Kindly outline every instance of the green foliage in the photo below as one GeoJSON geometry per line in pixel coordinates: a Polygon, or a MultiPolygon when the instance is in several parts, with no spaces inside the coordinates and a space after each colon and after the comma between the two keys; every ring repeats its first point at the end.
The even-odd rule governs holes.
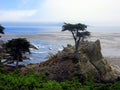
{"type": "Polygon", "coordinates": [[[2,72],[2,68],[3,66],[1,60],[0,61],[0,72],[2,72]]]}
{"type": "Polygon", "coordinates": [[[42,84],[41,83],[45,81],[41,78],[44,76],[40,75],[37,75],[33,73],[30,73],[24,76],[20,76],[16,74],[12,73],[6,75],[4,74],[0,74],[0,90],[31,90],[35,87],[39,87],[40,88],[42,84]]]}
{"type": "Polygon", "coordinates": [[[120,81],[118,81],[114,83],[111,84],[111,83],[106,84],[94,83],[91,78],[91,75],[89,76],[88,81],[84,84],[82,84],[80,83],[78,78],[76,78],[76,77],[71,80],[66,80],[62,82],[58,82],[53,80],[48,80],[48,81],[43,78],[46,77],[47,77],[46,72],[44,73],[39,75],[34,73],[29,73],[25,75],[20,75],[15,73],[3,74],[5,73],[0,73],[0,90],[120,90],[120,81]]]}
{"type": "Polygon", "coordinates": [[[113,87],[114,89],[115,90],[120,90],[120,81],[116,81],[114,84],[114,85],[111,86],[111,90],[112,90],[113,87]]]}
{"type": "Polygon", "coordinates": [[[43,84],[44,90],[62,90],[62,88],[60,84],[58,83],[60,82],[53,81],[49,80],[51,81],[48,81],[43,84]]]}
{"type": "Polygon", "coordinates": [[[3,34],[4,34],[4,30],[5,28],[4,27],[0,25],[0,33],[3,34]]]}
{"type": "Polygon", "coordinates": [[[25,38],[16,38],[18,39],[13,39],[8,41],[6,44],[6,48],[10,51],[15,53],[20,52],[22,53],[29,52],[29,48],[30,44],[25,38]]]}
{"type": "Polygon", "coordinates": [[[78,30],[84,31],[87,27],[87,25],[80,23],[76,24],[64,23],[64,25],[62,27],[62,31],[67,31],[65,30],[74,31],[75,29],[78,30]]]}
{"type": "Polygon", "coordinates": [[[77,24],[64,23],[64,25],[62,27],[62,31],[70,31],[72,34],[73,38],[75,42],[75,52],[78,52],[78,47],[80,42],[83,41],[84,41],[84,39],[88,37],[89,35],[90,37],[90,32],[86,31],[87,27],[87,25],[79,23],[77,24]]]}
{"type": "Polygon", "coordinates": [[[11,58],[11,60],[17,60],[16,66],[18,66],[18,62],[21,61],[22,61],[23,57],[23,54],[27,52],[30,52],[29,47],[30,47],[30,43],[24,38],[16,38],[18,39],[13,39],[8,41],[5,46],[6,46],[6,51],[10,54],[11,58]]]}

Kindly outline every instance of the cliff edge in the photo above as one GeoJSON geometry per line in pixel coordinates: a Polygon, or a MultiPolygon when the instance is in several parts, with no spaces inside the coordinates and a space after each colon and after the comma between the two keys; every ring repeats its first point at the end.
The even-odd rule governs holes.
{"type": "Polygon", "coordinates": [[[64,50],[58,52],[57,54],[50,57],[49,60],[48,60],[37,65],[29,65],[21,69],[21,73],[23,74],[28,72],[31,71],[35,71],[36,73],[40,73],[47,72],[48,76],[45,78],[48,79],[53,80],[62,81],[66,79],[70,79],[75,76],[77,76],[83,83],[86,79],[87,81],[88,73],[91,73],[92,76],[94,81],[101,82],[112,82],[116,80],[119,80],[120,74],[120,68],[110,64],[104,58],[101,52],[101,48],[100,41],[98,40],[94,42],[88,42],[88,41],[80,43],[79,48],[79,52],[77,53],[73,53],[74,51],[74,47],[70,45],[69,45],[63,49],[64,50]]]}

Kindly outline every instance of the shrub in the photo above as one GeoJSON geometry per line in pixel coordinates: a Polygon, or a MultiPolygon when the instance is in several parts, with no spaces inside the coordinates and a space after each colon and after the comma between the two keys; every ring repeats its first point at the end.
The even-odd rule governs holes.
{"type": "Polygon", "coordinates": [[[47,80],[49,81],[44,80],[45,75],[46,75],[45,73],[38,75],[34,73],[29,73],[25,75],[21,75],[14,73],[10,73],[6,74],[0,73],[0,90],[120,90],[120,81],[118,81],[112,84],[110,83],[107,84],[95,83],[92,81],[91,76],[89,76],[88,81],[85,82],[87,83],[81,84],[78,77],[77,79],[76,77],[70,80],[66,80],[62,82],[58,82],[53,80],[47,80]]]}

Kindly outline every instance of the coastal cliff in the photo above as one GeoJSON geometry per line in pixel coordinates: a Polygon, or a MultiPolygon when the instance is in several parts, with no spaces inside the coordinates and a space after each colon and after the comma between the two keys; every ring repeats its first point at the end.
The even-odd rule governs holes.
{"type": "Polygon", "coordinates": [[[46,61],[36,65],[29,65],[23,68],[22,67],[20,73],[24,74],[30,71],[34,71],[39,74],[45,72],[47,72],[48,76],[45,78],[48,80],[53,80],[62,81],[68,79],[72,79],[70,78],[77,76],[83,83],[88,77],[88,73],[90,73],[91,74],[94,81],[99,82],[112,82],[119,79],[120,75],[120,68],[110,64],[104,58],[101,52],[101,48],[100,41],[98,40],[94,42],[88,42],[88,41],[80,43],[79,48],[79,52],[77,53],[73,53],[74,51],[74,46],[69,45],[63,49],[64,50],[58,52],[57,54],[50,57],[49,60],[46,61]]]}

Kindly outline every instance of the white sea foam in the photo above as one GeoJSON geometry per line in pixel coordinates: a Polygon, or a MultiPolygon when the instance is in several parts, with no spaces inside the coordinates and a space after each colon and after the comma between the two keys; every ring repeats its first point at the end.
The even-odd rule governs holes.
{"type": "Polygon", "coordinates": [[[63,49],[64,48],[59,48],[58,51],[62,51],[63,49]]]}
{"type": "Polygon", "coordinates": [[[44,54],[42,53],[46,53],[48,52],[43,52],[35,51],[31,53],[42,54],[40,53],[44,54]]]}

